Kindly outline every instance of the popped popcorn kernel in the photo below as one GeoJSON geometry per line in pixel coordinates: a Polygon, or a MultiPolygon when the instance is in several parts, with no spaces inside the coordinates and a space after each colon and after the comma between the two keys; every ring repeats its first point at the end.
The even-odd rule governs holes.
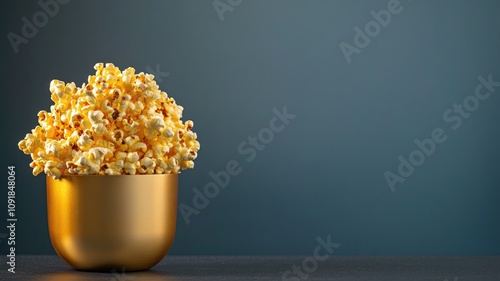
{"type": "Polygon", "coordinates": [[[78,87],[73,83],[68,83],[58,80],[52,80],[49,86],[50,98],[54,103],[49,110],[41,110],[38,114],[38,125],[17,144],[22,153],[30,155],[33,161],[29,164],[35,176],[43,172],[55,178],[59,178],[64,175],[105,175],[178,173],[182,170],[193,168],[197,153],[200,148],[196,133],[192,131],[194,124],[190,119],[185,122],[181,120],[184,108],[165,92],[160,90],[152,74],[142,72],[136,73],[135,68],[129,67],[122,71],[112,63],[98,63],[94,65],[95,74],[88,76],[87,82],[78,87]]]}

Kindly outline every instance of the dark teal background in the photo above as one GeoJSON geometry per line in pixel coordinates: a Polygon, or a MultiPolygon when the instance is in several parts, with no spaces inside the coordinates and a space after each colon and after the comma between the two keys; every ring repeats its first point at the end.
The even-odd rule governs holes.
{"type": "MultiPolygon", "coordinates": [[[[371,10],[386,9],[388,0],[342,1],[291,1],[245,0],[220,19],[211,1],[73,1],[60,6],[60,11],[15,53],[7,37],[8,32],[21,33],[23,15],[30,19],[40,8],[36,1],[5,1],[1,12],[2,64],[1,78],[3,145],[2,169],[15,164],[17,175],[17,254],[54,253],[47,232],[44,176],[33,177],[28,166],[30,158],[17,149],[17,142],[36,125],[36,113],[51,106],[49,83],[54,78],[80,85],[92,74],[95,62],[112,62],[122,69],[133,65],[139,72],[160,65],[161,71],[170,73],[159,85],[184,108],[184,120],[193,119],[201,146],[195,169],[180,174],[179,202],[192,206],[193,188],[202,189],[211,179],[208,172],[222,170],[230,160],[237,160],[243,170],[197,215],[192,215],[188,225],[179,214],[175,241],[170,254],[233,255],[312,254],[318,237],[330,236],[342,246],[335,253],[339,255],[500,255],[500,110],[500,87],[455,131],[442,118],[444,112],[474,93],[478,76],[492,74],[494,80],[500,82],[500,1],[401,1],[402,11],[347,64],[339,45],[342,41],[353,45],[354,27],[362,27],[372,19],[371,10]],[[416,147],[414,140],[428,138],[434,128],[443,128],[449,138],[403,183],[398,183],[392,193],[383,175],[388,170],[396,173],[400,155],[407,157],[416,147]],[[273,115],[272,109],[284,107],[297,117],[248,163],[237,149],[238,145],[267,126],[273,115]]],[[[6,234],[7,188],[0,195],[3,222],[0,228],[6,234]]],[[[6,239],[1,239],[0,250],[6,252],[6,239]]]]}

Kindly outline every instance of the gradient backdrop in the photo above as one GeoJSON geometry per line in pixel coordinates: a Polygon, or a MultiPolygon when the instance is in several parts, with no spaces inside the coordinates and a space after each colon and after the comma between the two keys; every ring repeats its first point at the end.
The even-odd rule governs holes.
{"type": "MultiPolygon", "coordinates": [[[[180,174],[179,202],[193,207],[193,188],[201,189],[212,180],[208,173],[223,170],[230,159],[237,161],[242,169],[207,207],[189,218],[189,225],[179,213],[176,238],[170,254],[247,255],[298,254],[311,255],[317,243],[316,238],[331,235],[331,240],[342,244],[335,253],[339,255],[500,255],[500,110],[500,86],[486,99],[475,104],[474,92],[481,76],[500,82],[500,1],[401,1],[397,8],[390,0],[340,1],[223,0],[217,1],[74,1],[59,5],[59,10],[45,22],[38,1],[5,1],[1,12],[2,56],[1,90],[2,100],[2,169],[15,164],[17,173],[17,254],[54,254],[48,237],[44,176],[32,177],[29,158],[17,149],[17,142],[36,125],[36,113],[51,106],[49,83],[54,78],[80,85],[94,72],[95,62],[111,62],[121,68],[132,66],[139,71],[160,70],[160,87],[185,107],[184,118],[194,120],[201,147],[195,169],[180,174]],[[399,155],[406,159],[418,147],[413,141],[429,138],[435,128],[442,128],[447,137],[404,182],[396,183],[394,193],[389,186],[383,172],[398,173],[399,155]],[[238,146],[267,127],[274,115],[273,108],[281,110],[285,107],[295,118],[248,162],[249,154],[238,153],[238,146]],[[9,31],[22,36],[23,16],[33,23],[33,15],[38,15],[39,30],[15,50],[8,37],[9,31]],[[372,11],[388,10],[388,3],[395,12],[382,26],[373,23],[372,11]],[[456,104],[463,104],[464,98],[472,110],[461,116],[451,111],[448,122],[442,116],[456,104]],[[371,37],[357,40],[359,48],[354,51],[356,27],[364,30],[367,23],[371,37]],[[353,46],[349,64],[339,45],[343,42],[353,46]]],[[[1,193],[2,225],[6,224],[7,192],[5,187],[1,193]]],[[[6,238],[1,236],[0,250],[7,251],[6,238]]]]}

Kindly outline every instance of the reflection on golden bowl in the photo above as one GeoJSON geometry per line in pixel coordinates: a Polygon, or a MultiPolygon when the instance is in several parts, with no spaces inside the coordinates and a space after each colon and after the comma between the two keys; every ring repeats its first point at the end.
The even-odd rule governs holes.
{"type": "Polygon", "coordinates": [[[176,223],[178,176],[174,174],[156,175],[85,176],[64,176],[57,180],[47,177],[47,197],[48,225],[51,242],[58,255],[73,268],[80,270],[98,271],[123,270],[130,271],[145,270],[157,264],[167,253],[174,239],[176,223]]]}

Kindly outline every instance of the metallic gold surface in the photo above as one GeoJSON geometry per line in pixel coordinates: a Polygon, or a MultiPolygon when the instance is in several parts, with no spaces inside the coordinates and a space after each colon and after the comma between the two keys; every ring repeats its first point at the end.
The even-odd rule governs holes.
{"type": "Polygon", "coordinates": [[[58,255],[67,263],[74,268],[79,270],[100,271],[109,271],[115,268],[119,273],[123,270],[132,271],[148,269],[158,263],[167,253],[173,241],[176,227],[177,194],[178,176],[174,174],[158,175],[83,176],[64,176],[57,180],[47,177],[47,197],[48,225],[51,242],[58,255]]]}

